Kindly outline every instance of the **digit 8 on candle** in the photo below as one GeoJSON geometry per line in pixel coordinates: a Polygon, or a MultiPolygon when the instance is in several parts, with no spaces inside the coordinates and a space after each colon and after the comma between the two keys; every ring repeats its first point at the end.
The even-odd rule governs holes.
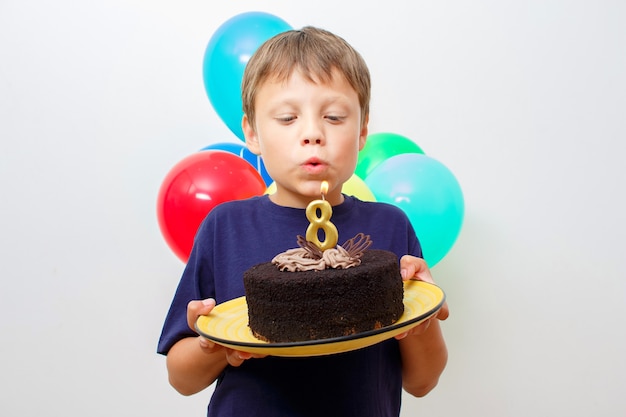
{"type": "Polygon", "coordinates": [[[306,211],[306,216],[310,223],[306,231],[306,239],[316,245],[322,251],[335,247],[337,242],[338,234],[337,228],[333,223],[329,221],[332,214],[332,209],[329,203],[324,200],[315,200],[308,205],[306,211]],[[320,241],[318,234],[320,229],[323,230],[325,236],[323,242],[320,241]],[[320,215],[318,216],[318,211],[319,209],[320,215]]]}

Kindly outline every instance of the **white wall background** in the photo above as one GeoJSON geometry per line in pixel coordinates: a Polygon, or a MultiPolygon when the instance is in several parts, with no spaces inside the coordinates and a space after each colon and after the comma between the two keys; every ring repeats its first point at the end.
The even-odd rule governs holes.
{"type": "Polygon", "coordinates": [[[211,389],[190,398],[179,396],[167,383],[163,358],[154,353],[160,327],[183,266],[164,243],[156,222],[156,195],[163,177],[176,162],[210,143],[236,140],[216,115],[205,94],[201,73],[202,57],[209,38],[221,23],[241,12],[259,10],[275,14],[296,27],[311,24],[337,32],[359,49],[371,66],[374,83],[371,132],[390,131],[411,137],[430,155],[452,169],[462,186],[466,201],[465,225],[455,247],[432,271],[447,293],[453,316],[443,325],[450,351],[450,361],[438,388],[424,399],[405,398],[402,416],[621,416],[626,414],[626,266],[623,142],[626,138],[626,3],[619,1],[324,1],[160,1],[100,0],[88,1],[0,0],[0,416],[139,416],[204,415],[211,389]]]}

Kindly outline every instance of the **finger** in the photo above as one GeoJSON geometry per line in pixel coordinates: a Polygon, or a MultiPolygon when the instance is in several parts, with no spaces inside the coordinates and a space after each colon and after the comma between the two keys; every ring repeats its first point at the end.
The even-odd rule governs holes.
{"type": "Polygon", "coordinates": [[[430,326],[432,318],[427,320],[426,320],[417,326],[412,329],[413,331],[412,335],[419,335],[424,333],[430,326]]]}
{"type": "Polygon", "coordinates": [[[422,258],[417,258],[418,260],[416,264],[416,270],[413,278],[416,279],[433,284],[435,283],[433,279],[429,268],[426,262],[422,258]]]}
{"type": "Polygon", "coordinates": [[[188,325],[191,329],[195,331],[195,324],[197,320],[200,315],[205,315],[209,314],[211,310],[215,307],[216,303],[214,299],[210,298],[203,300],[193,300],[188,303],[187,308],[187,319],[188,325]]]}
{"type": "Polygon", "coordinates": [[[253,354],[252,353],[251,358],[258,359],[267,357],[269,355],[261,354],[253,354]]]}
{"type": "Polygon", "coordinates": [[[204,350],[211,351],[215,351],[217,345],[213,342],[211,340],[204,338],[206,337],[199,336],[198,339],[199,339],[199,343],[202,349],[204,350]]]}
{"type": "Polygon", "coordinates": [[[252,356],[250,353],[238,351],[231,349],[227,349],[226,355],[228,363],[232,366],[237,367],[241,365],[244,361],[251,358],[252,356]]]}
{"type": "Polygon", "coordinates": [[[428,319],[413,327],[406,332],[400,334],[394,337],[398,340],[401,340],[409,336],[418,335],[422,334],[423,333],[427,330],[430,325],[430,321],[432,320],[432,317],[428,319]]]}
{"type": "Polygon", "coordinates": [[[395,339],[399,340],[403,339],[409,335],[409,332],[404,332],[395,336],[395,339]]]}
{"type": "Polygon", "coordinates": [[[427,264],[424,259],[409,255],[404,255],[400,260],[401,274],[404,280],[415,279],[431,283],[434,283],[430,271],[427,264]]]}
{"type": "Polygon", "coordinates": [[[402,279],[406,281],[412,278],[415,274],[416,268],[414,264],[411,260],[412,256],[404,255],[400,260],[400,267],[402,279]]]}
{"type": "Polygon", "coordinates": [[[448,318],[450,313],[449,310],[448,303],[446,302],[445,301],[441,308],[436,315],[437,319],[442,320],[442,321],[447,319],[448,318]]]}
{"type": "Polygon", "coordinates": [[[413,327],[409,332],[409,335],[419,335],[424,333],[430,326],[430,322],[431,324],[432,317],[413,327]]]}

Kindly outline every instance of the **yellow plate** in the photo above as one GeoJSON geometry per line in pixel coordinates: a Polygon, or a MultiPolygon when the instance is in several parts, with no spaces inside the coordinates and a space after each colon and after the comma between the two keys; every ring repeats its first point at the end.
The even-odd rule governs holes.
{"type": "Polygon", "coordinates": [[[400,334],[408,330],[429,318],[438,311],[445,301],[445,294],[440,288],[432,284],[421,281],[412,280],[404,282],[404,313],[396,323],[383,328],[342,337],[297,342],[275,343],[264,342],[254,337],[248,325],[248,311],[245,297],[240,297],[217,305],[208,316],[200,316],[196,323],[196,330],[203,336],[220,345],[240,351],[268,355],[291,357],[316,356],[346,352],[370,346],[400,334]]]}

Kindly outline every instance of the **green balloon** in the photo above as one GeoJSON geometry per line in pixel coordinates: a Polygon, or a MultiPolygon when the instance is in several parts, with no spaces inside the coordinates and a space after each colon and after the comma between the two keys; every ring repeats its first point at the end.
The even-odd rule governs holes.
{"type": "Polygon", "coordinates": [[[399,134],[382,132],[369,135],[364,148],[360,151],[355,172],[357,176],[364,180],[380,163],[396,155],[410,153],[424,154],[423,150],[414,142],[410,139],[399,134]]]}

